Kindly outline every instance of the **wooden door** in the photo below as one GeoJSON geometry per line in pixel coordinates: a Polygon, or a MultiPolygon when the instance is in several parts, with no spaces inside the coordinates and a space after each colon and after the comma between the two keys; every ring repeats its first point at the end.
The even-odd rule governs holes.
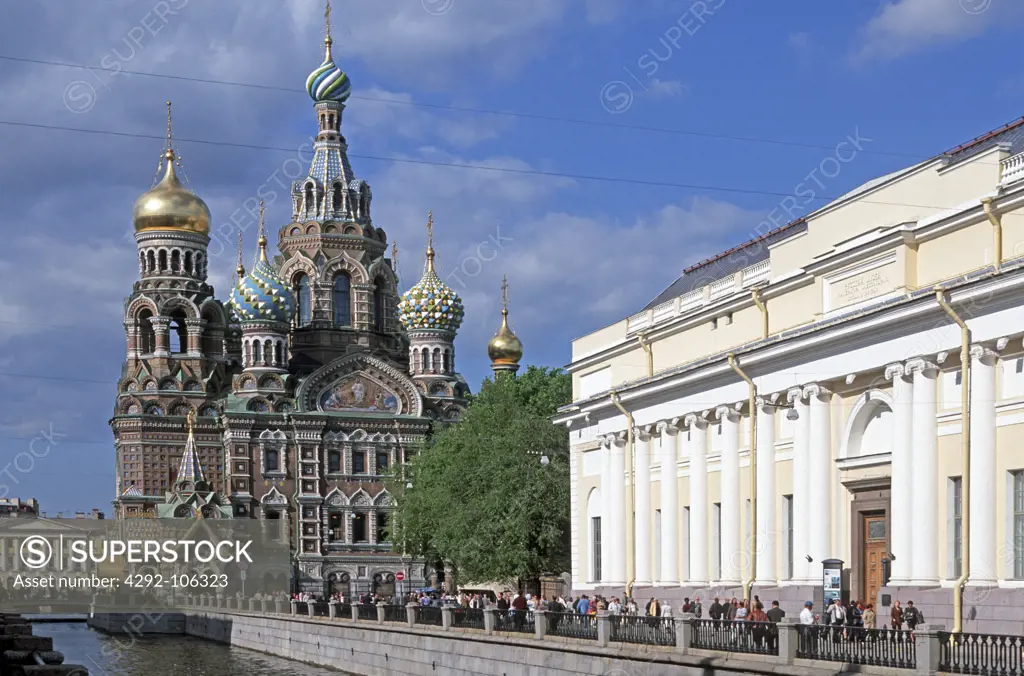
{"type": "Polygon", "coordinates": [[[863,569],[861,578],[863,582],[862,597],[857,599],[866,603],[877,603],[877,596],[884,581],[882,559],[886,556],[887,546],[887,523],[885,514],[867,515],[863,517],[864,538],[863,569]]]}

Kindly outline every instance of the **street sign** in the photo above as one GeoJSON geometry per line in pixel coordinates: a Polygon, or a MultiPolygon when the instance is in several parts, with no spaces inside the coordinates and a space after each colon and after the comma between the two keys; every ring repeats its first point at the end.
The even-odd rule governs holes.
{"type": "Polygon", "coordinates": [[[398,582],[404,581],[405,577],[404,573],[400,571],[395,574],[395,578],[398,582]]]}
{"type": "Polygon", "coordinates": [[[237,566],[240,571],[243,571],[247,570],[248,564],[247,562],[239,562],[238,561],[237,566]]]}

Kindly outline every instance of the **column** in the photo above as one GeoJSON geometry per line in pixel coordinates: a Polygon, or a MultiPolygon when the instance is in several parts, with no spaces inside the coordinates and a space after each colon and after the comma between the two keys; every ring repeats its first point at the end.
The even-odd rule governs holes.
{"type": "Polygon", "coordinates": [[[802,388],[795,388],[787,391],[787,399],[793,405],[798,417],[793,428],[793,442],[792,473],[794,522],[793,527],[793,578],[804,582],[811,578],[809,565],[805,557],[808,553],[808,523],[806,516],[809,510],[808,459],[808,448],[810,431],[808,406],[805,400],[802,388]]]}
{"type": "Polygon", "coordinates": [[[707,500],[707,423],[703,418],[692,414],[686,416],[685,423],[689,430],[689,438],[687,444],[687,451],[689,459],[689,480],[690,520],[688,550],[690,565],[689,585],[698,586],[708,583],[708,523],[707,500]]]}
{"type": "Polygon", "coordinates": [[[678,519],[680,508],[678,503],[677,454],[679,439],[679,430],[675,424],[663,422],[657,426],[660,443],[660,475],[661,541],[660,582],[666,585],[678,585],[681,580],[681,574],[678,557],[679,544],[678,539],[679,528],[678,519]]]}
{"type": "Polygon", "coordinates": [[[806,386],[805,391],[808,397],[809,429],[808,462],[807,461],[809,498],[807,517],[808,525],[808,552],[814,560],[813,566],[820,568],[820,562],[833,556],[831,537],[831,523],[832,505],[831,501],[832,461],[829,407],[830,409],[831,393],[819,384],[806,386]]]}
{"type": "MultiPolygon", "coordinates": [[[[625,440],[619,435],[614,435],[609,448],[609,478],[608,497],[606,502],[609,531],[608,543],[602,542],[602,556],[606,550],[609,555],[606,559],[608,563],[608,582],[622,584],[626,581],[627,548],[629,545],[626,541],[626,510],[624,478],[625,474],[625,440]]],[[[605,519],[601,520],[603,527],[605,519]]]]}
{"type": "Polygon", "coordinates": [[[190,318],[185,320],[187,331],[187,352],[189,357],[199,357],[203,354],[201,348],[203,331],[206,320],[199,318],[194,319],[190,318]]]}
{"type": "Polygon", "coordinates": [[[775,469],[775,441],[776,409],[769,402],[759,398],[756,405],[757,479],[756,528],[758,537],[757,550],[756,580],[763,585],[770,584],[774,585],[778,578],[776,563],[778,555],[777,544],[775,469]]]}
{"type": "Polygon", "coordinates": [[[133,323],[125,322],[124,325],[126,330],[127,350],[127,358],[129,360],[138,358],[140,354],[139,343],[139,327],[133,323]]]}
{"type": "Polygon", "coordinates": [[[997,556],[996,517],[996,437],[995,376],[996,354],[990,349],[978,345],[971,347],[970,400],[970,434],[971,450],[970,505],[970,584],[994,585],[997,579],[996,560],[997,556]]]}
{"type": "Polygon", "coordinates": [[[908,363],[908,368],[913,378],[912,433],[912,485],[911,498],[913,502],[914,514],[912,534],[912,585],[933,585],[938,583],[938,520],[937,516],[938,492],[936,390],[937,366],[922,359],[915,359],[908,363]]]}
{"type": "Polygon", "coordinates": [[[889,520],[890,526],[889,549],[895,556],[895,560],[891,561],[891,585],[896,586],[907,583],[912,575],[911,560],[914,511],[912,497],[912,472],[911,457],[913,446],[912,411],[913,393],[911,384],[906,378],[906,367],[901,364],[890,364],[885,371],[885,378],[893,380],[893,435],[891,457],[890,508],[889,520]]]}
{"type": "Polygon", "coordinates": [[[170,357],[168,331],[170,318],[165,316],[156,316],[150,318],[150,322],[153,329],[155,342],[153,355],[156,357],[170,357]]]}
{"type": "Polygon", "coordinates": [[[742,560],[740,529],[740,509],[741,501],[739,459],[739,423],[740,417],[731,407],[720,407],[715,411],[722,427],[722,441],[720,483],[721,521],[721,581],[728,583],[740,582],[740,564],[742,560]]]}
{"type": "Polygon", "coordinates": [[[651,535],[652,506],[650,485],[651,441],[652,426],[645,426],[637,429],[635,447],[636,452],[635,463],[635,512],[634,535],[636,539],[635,576],[636,584],[650,585],[653,581],[651,561],[652,557],[652,539],[651,535]]]}

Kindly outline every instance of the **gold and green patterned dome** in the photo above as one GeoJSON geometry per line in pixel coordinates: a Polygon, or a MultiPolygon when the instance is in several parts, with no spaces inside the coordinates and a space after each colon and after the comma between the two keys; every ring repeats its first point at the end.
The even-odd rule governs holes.
{"type": "MultiPolygon", "coordinates": [[[[432,243],[428,243],[427,254],[427,271],[421,280],[404,294],[398,306],[400,321],[407,330],[432,330],[456,332],[460,326],[464,315],[464,306],[459,296],[438,277],[434,268],[434,253],[432,243]]],[[[428,222],[428,233],[432,227],[432,216],[428,222]]]]}

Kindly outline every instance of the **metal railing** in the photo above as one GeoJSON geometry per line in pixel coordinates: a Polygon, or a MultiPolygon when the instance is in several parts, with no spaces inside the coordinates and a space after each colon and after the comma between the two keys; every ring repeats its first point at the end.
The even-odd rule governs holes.
{"type": "Polygon", "coordinates": [[[336,617],[340,618],[349,619],[351,618],[351,603],[346,602],[338,604],[336,611],[336,617]]]}
{"type": "Polygon", "coordinates": [[[610,640],[614,642],[642,644],[647,645],[676,646],[676,629],[674,617],[652,617],[621,615],[614,615],[609,618],[611,622],[611,631],[610,640]]]}
{"type": "Polygon", "coordinates": [[[797,657],[801,658],[895,668],[914,668],[916,664],[916,650],[912,633],[908,630],[880,629],[866,629],[858,627],[832,626],[814,626],[798,626],[797,657]]]}
{"type": "Polygon", "coordinates": [[[575,613],[545,613],[548,620],[548,633],[563,637],[588,640],[597,640],[598,636],[597,617],[593,615],[587,615],[575,613]]]}
{"type": "Polygon", "coordinates": [[[698,619],[692,622],[692,647],[705,650],[772,655],[778,655],[777,627],[769,622],[731,621],[725,620],[698,619]]]}
{"type": "Polygon", "coordinates": [[[300,601],[295,603],[295,611],[297,615],[304,615],[308,614],[308,606],[307,602],[300,601]]]}
{"type": "Polygon", "coordinates": [[[484,620],[484,610],[477,608],[464,608],[458,607],[452,609],[452,627],[459,628],[485,629],[484,620]]]}
{"type": "Polygon", "coordinates": [[[939,632],[939,669],[944,672],[985,676],[1024,676],[1024,638],[1016,636],[939,632]]]}
{"type": "Polygon", "coordinates": [[[313,616],[325,617],[329,616],[329,603],[325,602],[315,602],[311,604],[313,611],[313,616]]]}
{"type": "Polygon", "coordinates": [[[433,606],[421,606],[416,609],[415,623],[424,625],[439,626],[443,626],[442,613],[441,608],[433,606]]]}
{"type": "Polygon", "coordinates": [[[377,608],[375,604],[357,604],[357,619],[362,620],[368,620],[377,621],[378,619],[377,608]]]}
{"type": "Polygon", "coordinates": [[[403,605],[388,604],[384,606],[384,620],[387,622],[407,622],[408,618],[407,608],[403,605]]]}
{"type": "Polygon", "coordinates": [[[535,617],[533,613],[529,611],[511,610],[497,610],[495,620],[495,630],[504,632],[527,633],[531,634],[535,633],[535,617]]]}

